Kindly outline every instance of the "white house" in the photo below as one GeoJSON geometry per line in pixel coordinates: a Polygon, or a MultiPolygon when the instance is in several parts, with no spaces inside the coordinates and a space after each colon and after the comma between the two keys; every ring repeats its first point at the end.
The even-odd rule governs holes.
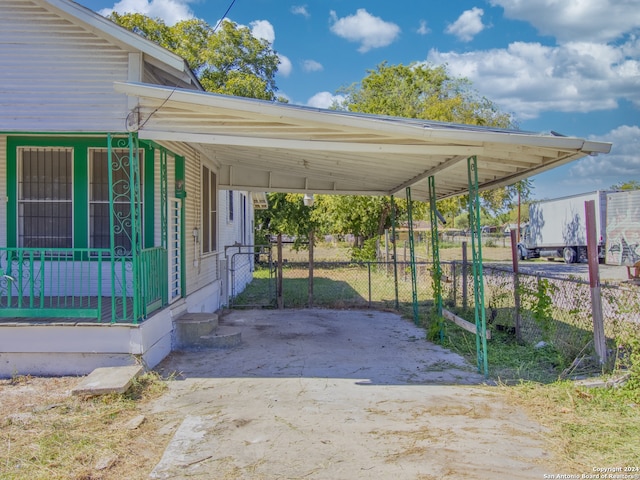
{"type": "MultiPolygon", "coordinates": [[[[325,110],[205,93],[182,59],[69,0],[12,0],[0,4],[0,199],[0,275],[0,375],[19,373],[85,373],[98,366],[124,364],[140,360],[152,367],[171,351],[174,320],[185,312],[214,312],[229,292],[227,260],[239,244],[252,244],[252,193],[269,191],[341,194],[398,195],[429,201],[469,193],[470,210],[478,208],[478,190],[506,185],[583,157],[609,152],[612,144],[571,137],[325,110]]],[[[251,255],[235,257],[250,269],[251,255]]],[[[242,289],[247,280],[236,277],[235,291],[242,289]]],[[[473,281],[481,288],[481,273],[473,281]]]]}
{"type": "MultiPolygon", "coordinates": [[[[225,246],[253,244],[253,202],[249,191],[219,189],[219,163],[211,156],[184,143],[140,140],[130,124],[137,121],[136,100],[114,90],[114,82],[140,82],[197,91],[203,90],[183,59],[71,1],[20,0],[0,3],[0,64],[3,79],[0,88],[0,199],[0,263],[0,377],[20,373],[53,374],[86,373],[97,366],[127,364],[139,360],[152,367],[171,351],[173,320],[185,312],[213,312],[219,309],[227,292],[225,246]]],[[[242,291],[247,279],[238,278],[234,291],[242,291]]],[[[251,264],[251,255],[238,257],[237,262],[251,264]]]]}

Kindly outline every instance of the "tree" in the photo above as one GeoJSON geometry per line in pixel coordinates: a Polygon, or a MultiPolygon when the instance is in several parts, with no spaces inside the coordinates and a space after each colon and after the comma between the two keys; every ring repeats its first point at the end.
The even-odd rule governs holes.
{"type": "Polygon", "coordinates": [[[227,20],[222,21],[217,31],[204,21],[195,19],[178,22],[173,26],[168,26],[160,19],[152,19],[141,14],[120,14],[113,12],[109,18],[122,26],[172,51],[186,60],[200,81],[205,90],[217,93],[276,101],[276,90],[275,77],[280,59],[267,41],[253,36],[248,28],[227,20]]]}
{"type": "Polygon", "coordinates": [[[268,198],[269,209],[263,210],[258,210],[255,214],[257,230],[262,232],[266,235],[288,234],[294,236],[294,248],[297,249],[303,248],[304,244],[308,241],[308,235],[311,230],[319,230],[321,226],[321,217],[315,213],[317,206],[317,201],[310,207],[304,205],[303,194],[269,193],[268,198]]]}
{"type": "Polygon", "coordinates": [[[502,112],[490,101],[473,90],[469,79],[452,77],[447,71],[445,66],[432,66],[425,63],[415,63],[408,66],[402,65],[388,65],[384,61],[374,70],[368,71],[368,75],[358,84],[354,84],[339,91],[346,95],[344,101],[336,107],[349,111],[438,121],[490,126],[505,128],[516,126],[510,115],[502,112]]]}
{"type": "MultiPolygon", "coordinates": [[[[361,248],[365,241],[382,235],[386,229],[391,227],[392,204],[389,196],[354,196],[320,195],[318,205],[318,215],[323,218],[326,232],[341,235],[350,234],[354,235],[354,248],[361,248]]],[[[395,199],[396,216],[398,223],[407,219],[407,202],[403,199],[395,199]]],[[[423,204],[415,205],[414,218],[423,218],[426,212],[423,204]]]]}
{"type": "Polygon", "coordinates": [[[608,188],[611,190],[618,190],[625,191],[636,190],[640,190],[640,183],[636,180],[631,180],[625,182],[621,181],[608,188]]]}
{"type": "MultiPolygon", "coordinates": [[[[515,122],[509,114],[501,112],[495,104],[472,89],[471,84],[468,79],[451,77],[445,66],[434,66],[424,63],[416,63],[409,65],[389,65],[383,61],[360,82],[340,90],[345,96],[344,101],[334,107],[338,109],[364,113],[385,115],[504,128],[516,128],[515,122]]],[[[519,190],[524,195],[528,195],[532,187],[530,181],[522,181],[515,185],[480,193],[484,215],[494,216],[507,210],[513,205],[519,190]]],[[[467,210],[461,206],[468,204],[468,196],[446,199],[438,202],[438,209],[451,225],[455,223],[454,219],[467,210]]],[[[348,210],[352,201],[345,197],[343,207],[336,207],[337,210],[348,210]]],[[[378,214],[383,216],[385,212],[379,209],[378,214]]]]}

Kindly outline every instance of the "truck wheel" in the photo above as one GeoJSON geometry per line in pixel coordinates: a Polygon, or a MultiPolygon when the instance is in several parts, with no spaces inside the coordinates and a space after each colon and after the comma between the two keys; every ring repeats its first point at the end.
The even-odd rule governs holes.
{"type": "Polygon", "coordinates": [[[526,260],[527,256],[524,247],[520,246],[518,246],[518,252],[519,260],[526,260]]]}
{"type": "Polygon", "coordinates": [[[568,264],[575,263],[577,257],[576,252],[573,248],[569,247],[565,247],[563,251],[563,258],[565,263],[568,264]]]}

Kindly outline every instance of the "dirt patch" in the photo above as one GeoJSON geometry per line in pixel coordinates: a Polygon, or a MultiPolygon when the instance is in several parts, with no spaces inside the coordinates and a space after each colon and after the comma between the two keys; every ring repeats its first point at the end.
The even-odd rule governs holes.
{"type": "Polygon", "coordinates": [[[159,433],[163,422],[161,416],[145,412],[145,406],[150,399],[135,400],[121,396],[111,396],[89,399],[72,396],[70,390],[80,382],[80,377],[39,378],[35,377],[18,377],[0,380],[0,472],[0,477],[14,480],[29,479],[99,480],[104,479],[148,479],[148,473],[159,460],[170,437],[171,431],[163,435],[159,433]]]}

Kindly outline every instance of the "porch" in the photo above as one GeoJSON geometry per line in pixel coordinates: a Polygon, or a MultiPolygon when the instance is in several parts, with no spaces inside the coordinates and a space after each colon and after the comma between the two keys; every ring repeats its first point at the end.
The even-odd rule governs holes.
{"type": "Polygon", "coordinates": [[[160,308],[167,305],[169,296],[168,275],[168,258],[166,248],[156,247],[142,250],[139,254],[128,257],[115,257],[109,249],[38,249],[1,247],[0,252],[0,323],[38,323],[43,324],[62,323],[67,324],[90,323],[127,323],[135,325],[143,321],[160,308]]]}
{"type": "Polygon", "coordinates": [[[145,249],[132,257],[113,257],[107,249],[52,249],[0,248],[0,378],[26,372],[39,375],[86,374],[98,367],[142,364],[153,367],[171,351],[173,326],[173,320],[187,310],[186,301],[180,300],[168,305],[167,251],[162,248],[145,249]]]}

